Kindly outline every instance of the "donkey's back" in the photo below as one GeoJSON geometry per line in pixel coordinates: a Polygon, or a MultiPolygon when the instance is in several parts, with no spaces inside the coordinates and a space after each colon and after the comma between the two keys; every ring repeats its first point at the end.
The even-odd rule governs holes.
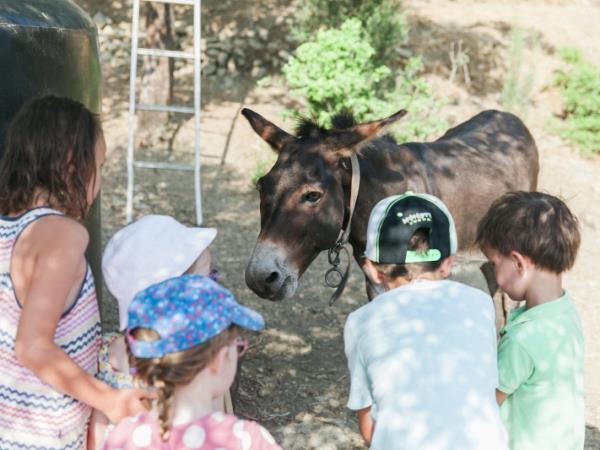
{"type": "Polygon", "coordinates": [[[405,156],[419,161],[420,170],[415,171],[415,177],[411,187],[418,191],[429,192],[441,198],[448,206],[456,221],[460,247],[467,247],[474,241],[477,224],[495,199],[506,192],[518,190],[536,190],[539,169],[538,152],[533,137],[522,121],[513,114],[487,109],[463,123],[449,130],[436,141],[423,143],[409,143],[402,145],[405,156]]]}

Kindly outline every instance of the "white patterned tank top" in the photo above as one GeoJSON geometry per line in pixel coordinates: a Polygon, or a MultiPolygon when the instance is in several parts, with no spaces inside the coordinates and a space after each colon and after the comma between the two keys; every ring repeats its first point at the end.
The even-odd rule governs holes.
{"type": "MultiPolygon", "coordinates": [[[[15,339],[21,310],[10,275],[10,262],[15,243],[23,230],[41,216],[63,214],[50,208],[35,208],[17,217],[0,216],[0,450],[62,450],[85,449],[87,425],[91,411],[90,407],[69,396],[59,393],[19,363],[15,355],[15,339]]],[[[84,370],[92,375],[97,373],[97,356],[100,339],[100,322],[94,280],[88,265],[83,283],[75,301],[63,314],[58,323],[55,334],[55,342],[84,370]]]]}

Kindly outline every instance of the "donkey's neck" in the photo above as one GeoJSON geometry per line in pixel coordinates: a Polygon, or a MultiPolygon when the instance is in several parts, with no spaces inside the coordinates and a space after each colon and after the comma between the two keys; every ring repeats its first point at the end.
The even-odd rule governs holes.
{"type": "MultiPolygon", "coordinates": [[[[378,202],[388,196],[400,194],[407,190],[424,191],[421,161],[414,157],[412,152],[409,148],[388,141],[383,143],[379,142],[365,149],[359,156],[360,176],[360,187],[355,209],[352,219],[350,242],[353,247],[355,255],[361,255],[365,250],[368,220],[371,211],[378,202]]],[[[351,172],[347,171],[342,181],[345,194],[345,221],[347,219],[350,194],[351,172]]]]}

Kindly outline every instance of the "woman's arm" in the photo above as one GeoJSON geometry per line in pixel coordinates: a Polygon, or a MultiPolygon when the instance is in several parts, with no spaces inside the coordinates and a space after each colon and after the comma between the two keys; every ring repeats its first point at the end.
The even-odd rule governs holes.
{"type": "Polygon", "coordinates": [[[82,264],[85,268],[84,252],[88,242],[87,232],[83,226],[69,219],[57,217],[46,221],[41,228],[37,223],[37,230],[44,229],[38,236],[31,235],[29,248],[37,249],[33,270],[30,276],[26,298],[21,299],[22,310],[16,336],[15,351],[18,360],[41,379],[59,391],[77,399],[103,412],[114,422],[128,415],[134,415],[144,410],[139,399],[145,395],[143,390],[131,390],[119,391],[94,378],[75,363],[54,341],[54,337],[58,323],[65,309],[69,295],[75,285],[80,281],[82,264]]]}

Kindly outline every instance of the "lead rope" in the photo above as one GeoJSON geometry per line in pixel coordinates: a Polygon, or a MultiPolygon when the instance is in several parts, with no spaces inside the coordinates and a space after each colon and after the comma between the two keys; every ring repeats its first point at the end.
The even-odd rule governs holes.
{"type": "Polygon", "coordinates": [[[347,247],[351,229],[351,223],[360,185],[360,168],[356,154],[350,156],[352,173],[349,212],[349,216],[345,229],[340,230],[340,233],[335,245],[328,250],[328,260],[332,267],[328,269],[325,275],[325,284],[329,287],[336,288],[329,301],[329,306],[333,306],[336,300],[340,297],[344,290],[349,277],[350,261],[350,254],[347,247]],[[346,256],[346,267],[343,273],[338,267],[341,263],[340,258],[340,254],[343,250],[346,256]]]}

